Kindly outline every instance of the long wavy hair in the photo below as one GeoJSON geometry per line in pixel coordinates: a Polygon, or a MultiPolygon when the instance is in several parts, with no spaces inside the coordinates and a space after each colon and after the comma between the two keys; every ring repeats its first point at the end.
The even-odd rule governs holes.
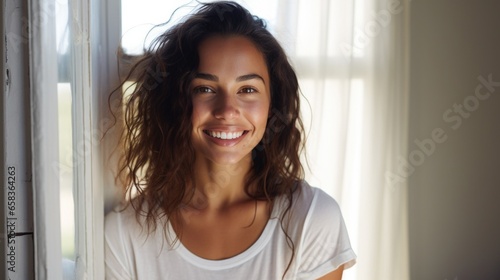
{"type": "Polygon", "coordinates": [[[288,203],[281,215],[281,226],[287,237],[287,244],[292,250],[292,256],[286,271],[288,270],[294,255],[294,245],[287,233],[288,226],[285,217],[292,207],[292,195],[297,189],[298,182],[303,179],[303,169],[299,156],[304,146],[303,125],[300,116],[299,88],[296,75],[282,47],[266,28],[265,22],[234,2],[224,1],[202,4],[198,9],[181,22],[157,37],[145,55],[133,67],[126,80],[134,80],[134,89],[129,98],[123,101],[125,107],[124,114],[125,128],[121,138],[123,154],[119,167],[119,177],[124,179],[123,184],[124,195],[136,194],[132,204],[137,214],[146,218],[149,230],[156,229],[159,217],[166,217],[167,221],[178,214],[183,202],[192,198],[193,194],[188,187],[192,182],[195,175],[192,168],[195,158],[194,150],[191,142],[192,132],[192,97],[188,88],[196,73],[199,62],[198,47],[202,41],[213,35],[242,36],[252,41],[264,56],[270,76],[271,109],[263,139],[252,151],[253,164],[246,181],[245,190],[248,195],[257,200],[267,200],[272,202],[279,196],[286,196],[288,203]]]}

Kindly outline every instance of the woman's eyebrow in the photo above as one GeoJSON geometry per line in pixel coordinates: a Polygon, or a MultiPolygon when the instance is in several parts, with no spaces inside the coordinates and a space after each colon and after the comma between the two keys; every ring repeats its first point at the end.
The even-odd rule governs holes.
{"type": "Polygon", "coordinates": [[[236,78],[237,83],[238,82],[245,81],[253,79],[259,79],[265,84],[266,84],[265,81],[260,75],[256,74],[248,74],[246,75],[240,76],[236,78]]]}
{"type": "Polygon", "coordinates": [[[211,74],[203,73],[196,73],[195,76],[195,78],[198,78],[207,80],[217,82],[219,81],[219,78],[216,76],[211,74]]]}
{"type": "MultiPolygon", "coordinates": [[[[245,81],[253,79],[259,79],[265,84],[266,84],[265,81],[262,76],[253,73],[251,74],[243,75],[236,78],[236,81],[239,82],[245,81]]],[[[210,74],[206,73],[200,73],[200,72],[195,74],[195,78],[197,78],[211,81],[218,82],[219,80],[219,78],[215,75],[210,74]]]]}

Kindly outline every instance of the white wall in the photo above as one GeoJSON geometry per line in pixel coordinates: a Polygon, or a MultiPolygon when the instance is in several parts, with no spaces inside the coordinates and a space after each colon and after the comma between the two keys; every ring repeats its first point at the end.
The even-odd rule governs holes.
{"type": "Polygon", "coordinates": [[[411,8],[410,155],[410,162],[416,169],[409,179],[410,241],[411,280],[449,279],[464,280],[469,279],[500,280],[500,0],[413,0],[411,8]],[[419,148],[414,141],[430,138],[434,129],[442,129],[444,143],[434,143],[435,148],[427,141],[428,154],[416,152],[419,148]],[[476,87],[481,84],[477,77],[482,75],[487,81],[489,74],[498,84],[489,96],[487,87],[479,88],[479,98],[475,96],[476,87]],[[453,106],[465,103],[463,118],[453,106]]]}

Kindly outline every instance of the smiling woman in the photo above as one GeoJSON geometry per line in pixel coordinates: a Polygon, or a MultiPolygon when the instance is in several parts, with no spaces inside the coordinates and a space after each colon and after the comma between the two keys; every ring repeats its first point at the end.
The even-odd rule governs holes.
{"type": "Polygon", "coordinates": [[[122,139],[124,150],[123,159],[120,166],[124,197],[133,192],[138,194],[106,217],[106,275],[110,279],[226,279],[294,279],[341,279],[343,269],[353,265],[356,257],[352,250],[338,203],[320,190],[309,186],[303,179],[303,170],[298,156],[303,145],[303,126],[299,115],[300,105],[297,78],[283,50],[276,40],[265,28],[265,23],[234,2],[216,2],[202,5],[191,16],[159,36],[145,56],[132,69],[130,76],[136,77],[135,88],[125,105],[126,130],[122,139]]]}

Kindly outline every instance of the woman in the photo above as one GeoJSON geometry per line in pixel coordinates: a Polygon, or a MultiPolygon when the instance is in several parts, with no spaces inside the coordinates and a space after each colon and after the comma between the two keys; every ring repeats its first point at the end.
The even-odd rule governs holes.
{"type": "Polygon", "coordinates": [[[355,256],[350,246],[345,226],[337,203],[322,191],[311,187],[304,180],[298,153],[302,147],[303,129],[299,114],[299,96],[297,78],[283,50],[261,20],[234,2],[217,2],[202,5],[195,13],[159,37],[145,57],[132,70],[137,85],[126,105],[126,132],[123,137],[124,151],[121,173],[125,179],[124,194],[137,193],[125,206],[109,214],[106,219],[106,274],[108,279],[341,279],[343,269],[354,264],[355,256]]]}

